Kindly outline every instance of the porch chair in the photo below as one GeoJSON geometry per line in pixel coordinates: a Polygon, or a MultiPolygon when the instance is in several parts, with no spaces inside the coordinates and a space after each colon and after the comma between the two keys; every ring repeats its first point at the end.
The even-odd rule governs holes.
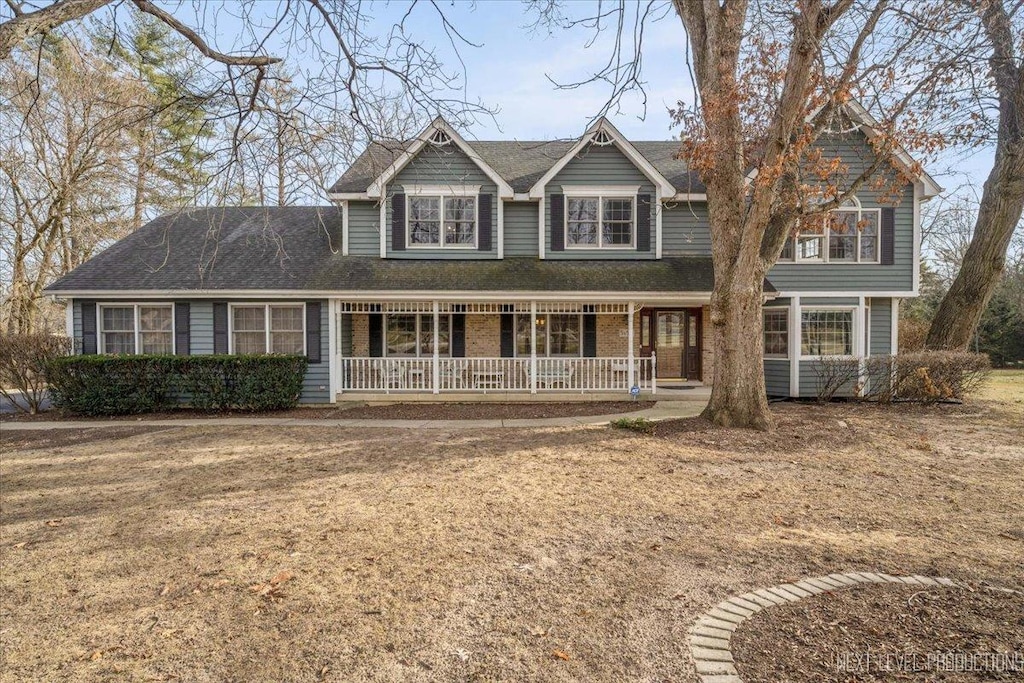
{"type": "Polygon", "coordinates": [[[536,379],[538,388],[549,388],[559,384],[564,388],[570,388],[575,368],[571,361],[563,360],[559,361],[545,362],[537,369],[536,379]]]}
{"type": "Polygon", "coordinates": [[[467,359],[452,359],[445,362],[442,366],[441,373],[441,386],[453,389],[464,389],[468,387],[467,380],[469,365],[467,359]]]}
{"type": "Polygon", "coordinates": [[[381,359],[376,362],[376,368],[377,374],[380,379],[381,389],[397,389],[404,388],[406,383],[406,377],[400,366],[395,363],[390,363],[385,359],[381,359]]]}

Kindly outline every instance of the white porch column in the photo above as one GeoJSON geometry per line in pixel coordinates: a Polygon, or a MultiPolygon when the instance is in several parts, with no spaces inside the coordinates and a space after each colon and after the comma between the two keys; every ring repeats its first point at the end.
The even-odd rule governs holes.
{"type": "MultiPolygon", "coordinates": [[[[536,300],[531,300],[531,323],[530,346],[531,350],[530,361],[530,393],[534,395],[537,391],[537,376],[536,367],[537,363],[536,334],[537,317],[536,304],[536,300]]],[[[513,341],[515,344],[515,327],[513,327],[513,341]]],[[[516,318],[513,318],[514,323],[516,318]]]]}
{"type": "Polygon", "coordinates": [[[866,337],[868,330],[866,298],[860,295],[856,315],[854,350],[858,360],[858,383],[861,388],[858,395],[863,395],[867,379],[866,368],[866,358],[868,346],[868,341],[866,337]]]}
{"type": "Polygon", "coordinates": [[[328,299],[328,306],[329,364],[329,380],[330,402],[337,403],[337,395],[340,391],[340,361],[339,334],[340,327],[339,322],[339,302],[335,299],[328,299]]]}
{"type": "MultiPolygon", "coordinates": [[[[433,339],[432,378],[432,391],[435,395],[439,393],[440,385],[439,351],[439,302],[435,299],[432,303],[433,321],[433,339]]],[[[449,335],[452,333],[449,328],[449,335]]],[[[449,336],[449,345],[451,340],[449,336]]]]}
{"type": "Polygon", "coordinates": [[[628,342],[628,382],[630,390],[635,385],[634,350],[634,302],[630,301],[628,304],[628,313],[627,318],[628,332],[627,336],[628,342]]]}

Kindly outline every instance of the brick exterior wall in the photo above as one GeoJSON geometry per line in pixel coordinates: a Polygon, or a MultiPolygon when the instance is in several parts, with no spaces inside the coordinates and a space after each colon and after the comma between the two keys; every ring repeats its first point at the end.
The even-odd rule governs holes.
{"type": "Polygon", "coordinates": [[[369,319],[368,314],[360,314],[356,313],[352,315],[352,341],[353,357],[369,357],[369,319]]]}
{"type": "Polygon", "coordinates": [[[466,314],[466,357],[474,357],[495,358],[500,356],[500,315],[494,314],[488,315],[466,314]]]}
{"type": "Polygon", "coordinates": [[[710,386],[713,378],[714,362],[714,353],[711,320],[711,314],[709,305],[702,308],[702,360],[701,365],[703,385],[710,386]]]}

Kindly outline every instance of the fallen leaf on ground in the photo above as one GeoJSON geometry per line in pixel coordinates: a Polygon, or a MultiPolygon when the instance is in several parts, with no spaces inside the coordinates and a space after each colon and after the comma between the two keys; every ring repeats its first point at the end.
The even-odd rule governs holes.
{"type": "Polygon", "coordinates": [[[569,661],[570,657],[567,653],[561,650],[556,649],[552,651],[552,656],[553,656],[564,661],[569,661]]]}
{"type": "Polygon", "coordinates": [[[90,655],[89,659],[92,661],[96,661],[100,659],[103,655],[102,651],[98,650],[96,650],[90,655]]]}
{"type": "Polygon", "coordinates": [[[57,527],[63,524],[63,519],[52,519],[45,521],[45,525],[49,527],[57,527]]]}

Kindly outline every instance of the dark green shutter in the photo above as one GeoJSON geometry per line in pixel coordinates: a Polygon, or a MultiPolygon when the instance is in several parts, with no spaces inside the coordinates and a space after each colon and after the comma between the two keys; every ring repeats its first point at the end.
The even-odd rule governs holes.
{"type": "Polygon", "coordinates": [[[552,194],[549,199],[550,207],[550,228],[551,232],[550,245],[551,252],[557,252],[564,251],[565,247],[565,198],[563,194],[552,194]]]}
{"type": "Polygon", "coordinates": [[[392,196],[391,225],[392,251],[399,251],[405,250],[406,246],[405,213],[406,203],[404,194],[396,194],[392,196]]]}
{"type": "Polygon", "coordinates": [[[321,351],[321,302],[307,302],[305,307],[306,325],[306,355],[310,364],[318,364],[322,362],[321,351]]]}
{"type": "Polygon", "coordinates": [[[500,355],[504,358],[509,358],[514,356],[515,342],[515,323],[514,314],[509,313],[500,315],[500,355]]]}
{"type": "Polygon", "coordinates": [[[895,221],[895,210],[891,207],[881,208],[880,242],[881,240],[880,253],[880,263],[883,265],[894,265],[894,243],[895,221]]]}
{"type": "Polygon", "coordinates": [[[173,321],[175,340],[175,354],[185,356],[190,355],[190,302],[175,302],[174,307],[173,321]]]}
{"type": "Polygon", "coordinates": [[[597,325],[596,327],[597,318],[596,314],[584,314],[582,318],[583,320],[583,330],[582,334],[583,348],[583,357],[596,357],[597,339],[597,325]]]}
{"type": "Polygon", "coordinates": [[[488,194],[480,194],[477,201],[478,209],[478,251],[491,251],[493,244],[492,203],[492,195],[488,194]]]}
{"type": "Polygon", "coordinates": [[[651,194],[639,194],[637,197],[637,230],[636,243],[638,252],[649,252],[651,249],[651,194]]]}
{"type": "Polygon", "coordinates": [[[80,305],[81,309],[82,323],[82,353],[89,355],[98,353],[97,324],[97,307],[95,302],[91,301],[82,301],[80,305]]]}
{"type": "Polygon", "coordinates": [[[451,330],[450,345],[452,357],[465,357],[465,314],[453,314],[451,318],[451,330]]]}
{"type": "Polygon", "coordinates": [[[383,327],[384,325],[383,314],[368,314],[369,326],[369,351],[371,357],[383,357],[383,327]]]}
{"type": "Polygon", "coordinates": [[[228,336],[228,304],[225,302],[215,302],[213,305],[213,332],[214,354],[227,354],[229,351],[228,336]]]}

